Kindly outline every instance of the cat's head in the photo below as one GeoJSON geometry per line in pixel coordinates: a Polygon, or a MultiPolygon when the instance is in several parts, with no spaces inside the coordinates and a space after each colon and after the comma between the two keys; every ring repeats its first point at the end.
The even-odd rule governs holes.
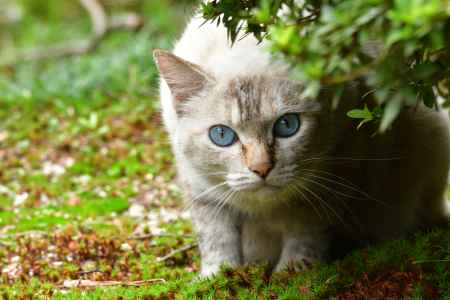
{"type": "Polygon", "coordinates": [[[190,179],[207,181],[214,199],[228,202],[236,207],[250,211],[272,206],[286,200],[293,195],[298,195],[305,174],[317,168],[320,160],[315,159],[328,149],[330,144],[329,135],[330,127],[324,104],[319,101],[301,98],[302,87],[299,83],[277,75],[263,74],[216,78],[201,67],[186,61],[166,51],[158,50],[153,53],[162,78],[170,90],[176,115],[176,127],[171,134],[177,152],[181,153],[178,159],[183,159],[197,173],[190,179]]]}

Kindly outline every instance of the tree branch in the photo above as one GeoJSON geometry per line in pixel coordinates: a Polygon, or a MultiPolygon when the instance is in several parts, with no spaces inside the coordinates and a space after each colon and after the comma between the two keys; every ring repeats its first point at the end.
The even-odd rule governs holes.
{"type": "Polygon", "coordinates": [[[135,235],[128,237],[128,240],[144,240],[149,239],[166,237],[171,238],[192,238],[195,236],[186,234],[185,235],[175,234],[166,233],[162,233],[160,234],[151,234],[135,235]]]}
{"type": "Polygon", "coordinates": [[[134,13],[130,13],[120,16],[108,18],[103,7],[97,0],[79,0],[83,7],[89,14],[93,29],[93,34],[88,39],[82,40],[77,40],[66,42],[48,47],[40,47],[25,51],[16,55],[12,60],[0,63],[0,67],[13,67],[18,63],[45,60],[80,55],[89,53],[95,51],[103,40],[113,31],[120,30],[136,30],[140,28],[143,22],[140,16],[134,13]]]}
{"type": "Polygon", "coordinates": [[[107,30],[107,25],[108,21],[107,16],[104,9],[101,5],[97,0],[79,0],[81,5],[83,6],[88,13],[89,14],[95,35],[100,36],[104,35],[107,30]]]}
{"type": "Polygon", "coordinates": [[[58,288],[94,288],[98,287],[119,286],[140,286],[159,283],[163,283],[167,282],[163,279],[154,279],[135,281],[126,282],[118,281],[96,281],[80,279],[75,280],[65,280],[62,285],[58,286],[58,288]]]}
{"type": "Polygon", "coordinates": [[[197,242],[192,244],[189,244],[179,248],[172,251],[166,255],[162,257],[158,257],[157,260],[157,262],[161,262],[165,261],[178,254],[189,250],[194,248],[198,246],[197,242]]]}

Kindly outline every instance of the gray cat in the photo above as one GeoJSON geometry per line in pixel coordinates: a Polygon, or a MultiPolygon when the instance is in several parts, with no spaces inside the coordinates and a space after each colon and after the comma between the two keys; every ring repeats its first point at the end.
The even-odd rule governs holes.
{"type": "Polygon", "coordinates": [[[348,85],[336,110],[329,108],[334,91],[324,89],[316,99],[302,98],[303,85],[289,79],[289,69],[281,62],[273,62],[265,49],[266,45],[248,37],[230,47],[225,28],[209,24],[202,26],[203,20],[195,16],[172,53],[158,49],[153,53],[161,75],[161,98],[165,123],[170,136],[177,163],[178,170],[199,242],[202,261],[202,276],[214,275],[223,263],[232,266],[265,261],[277,272],[291,265],[300,267],[335,256],[343,248],[335,245],[354,246],[394,238],[423,226],[427,227],[447,222],[449,209],[445,194],[450,162],[450,135],[447,115],[421,106],[404,110],[386,134],[372,137],[373,129],[370,125],[357,132],[354,122],[345,116],[346,111],[360,105],[361,95],[367,91],[361,83],[356,82],[348,85]]]}

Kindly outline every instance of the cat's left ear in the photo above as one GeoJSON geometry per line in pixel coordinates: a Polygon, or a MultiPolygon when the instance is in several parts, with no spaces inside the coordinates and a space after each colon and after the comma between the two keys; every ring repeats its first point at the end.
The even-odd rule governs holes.
{"type": "Polygon", "coordinates": [[[154,50],[153,54],[155,62],[159,70],[161,76],[165,81],[169,87],[176,102],[180,102],[190,98],[201,91],[209,82],[214,82],[214,78],[197,65],[184,60],[168,51],[162,50],[154,50]]]}

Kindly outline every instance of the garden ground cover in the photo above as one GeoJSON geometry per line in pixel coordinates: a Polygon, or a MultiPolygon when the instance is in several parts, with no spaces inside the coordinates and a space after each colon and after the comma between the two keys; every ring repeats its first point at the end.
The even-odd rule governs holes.
{"type": "MultiPolygon", "coordinates": [[[[137,32],[117,32],[110,35],[94,53],[76,57],[32,63],[20,63],[0,68],[0,299],[323,299],[450,299],[450,230],[438,229],[351,253],[344,259],[329,265],[319,265],[301,274],[290,270],[271,277],[263,266],[253,266],[236,270],[224,269],[221,275],[208,280],[197,280],[199,257],[188,216],[181,203],[181,192],[176,184],[172,157],[159,113],[156,71],[151,58],[152,49],[169,47],[193,8],[185,1],[166,1],[138,1],[126,6],[108,5],[109,12],[114,13],[127,9],[138,11],[146,18],[143,28],[137,32]],[[93,282],[117,281],[123,285],[91,288],[63,287],[71,280],[89,280],[93,282]]],[[[0,29],[0,59],[11,57],[16,50],[58,42],[69,37],[77,38],[89,35],[89,21],[81,9],[73,3],[53,0],[39,5],[33,0],[23,0],[24,18],[18,23],[0,29]]]]}

